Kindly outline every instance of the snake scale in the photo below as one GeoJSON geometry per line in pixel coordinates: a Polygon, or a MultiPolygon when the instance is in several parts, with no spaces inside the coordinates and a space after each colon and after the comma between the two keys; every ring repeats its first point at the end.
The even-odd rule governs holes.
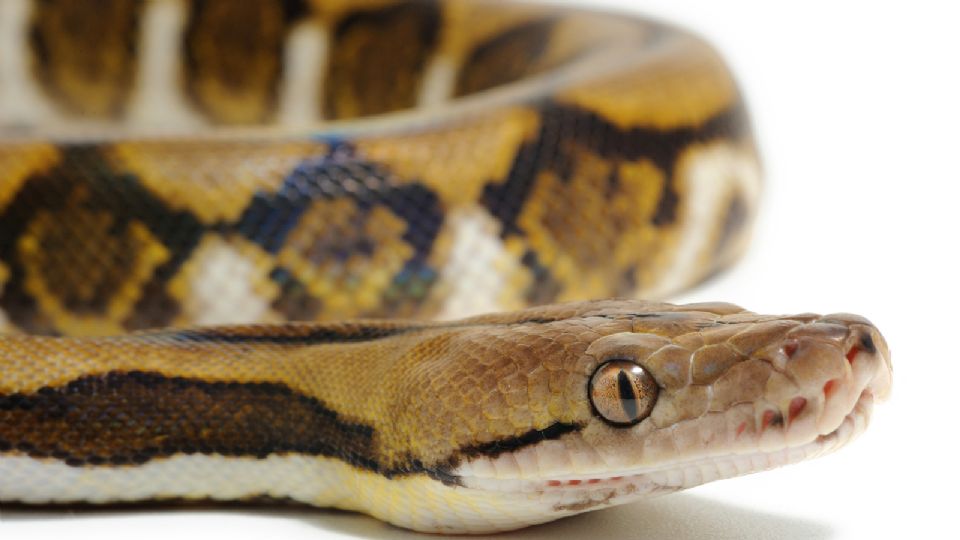
{"type": "Polygon", "coordinates": [[[199,500],[282,500],[361,511],[402,527],[431,532],[503,531],[789,463],[831,451],[863,431],[874,399],[889,393],[891,369],[887,345],[872,323],[855,315],[762,316],[722,303],[679,306],[651,301],[697,283],[730,265],[744,249],[757,205],[760,171],[745,107],[728,69],[708,44],[681,29],[631,16],[530,5],[465,1],[6,0],[0,4],[0,365],[0,502],[47,505],[199,500]]]}

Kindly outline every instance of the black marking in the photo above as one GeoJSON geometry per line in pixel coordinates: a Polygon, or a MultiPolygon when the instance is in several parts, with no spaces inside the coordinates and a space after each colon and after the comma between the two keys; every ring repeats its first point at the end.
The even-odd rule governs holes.
{"type": "Polygon", "coordinates": [[[635,420],[638,416],[638,400],[632,383],[629,376],[625,370],[621,369],[618,373],[618,391],[621,404],[628,419],[635,420]]]}
{"type": "Polygon", "coordinates": [[[861,336],[860,343],[860,349],[864,352],[871,354],[875,354],[877,350],[875,343],[871,335],[866,333],[861,336]]]}
{"type": "MultiPolygon", "coordinates": [[[[175,304],[162,287],[150,288],[151,284],[166,283],[189,257],[204,232],[204,226],[189,212],[173,210],[147,190],[142,187],[134,175],[116,168],[102,155],[103,147],[96,144],[72,144],[61,147],[61,160],[48,169],[37,172],[25,181],[23,186],[0,216],[0,259],[10,267],[10,275],[0,298],[0,307],[10,315],[17,326],[34,334],[58,334],[58,329],[40,311],[33,296],[25,290],[25,271],[18,252],[18,245],[28,226],[41,212],[47,212],[55,218],[66,209],[80,189],[87,193],[81,204],[86,211],[108,213],[113,220],[112,231],[125,230],[133,222],[141,222],[170,253],[170,259],[157,268],[145,290],[157,292],[143,297],[135,310],[139,321],[160,326],[168,324],[177,313],[175,304]]],[[[103,307],[91,306],[90,311],[102,311],[103,307]]]]}
{"type": "Polygon", "coordinates": [[[382,193],[382,200],[384,205],[391,209],[393,213],[408,223],[407,229],[403,236],[404,240],[415,249],[412,261],[425,265],[437,236],[444,222],[444,211],[441,207],[437,195],[421,184],[410,184],[397,187],[382,193]]]}
{"type": "Polygon", "coordinates": [[[325,118],[346,118],[376,114],[415,106],[426,66],[440,38],[443,20],[440,3],[432,0],[402,2],[373,9],[355,9],[338,22],[333,32],[325,79],[323,107],[325,118]]]}
{"type": "Polygon", "coordinates": [[[255,325],[243,327],[202,328],[167,332],[140,334],[146,338],[170,339],[177,342],[196,343],[255,344],[292,345],[312,345],[366,342],[393,337],[429,329],[430,325],[369,325],[347,323],[334,325],[308,325],[294,324],[269,326],[269,332],[255,325]]]}
{"type": "Polygon", "coordinates": [[[125,113],[132,90],[137,64],[144,6],[143,0],[105,0],[97,3],[95,8],[70,0],[40,0],[35,3],[27,36],[33,71],[41,83],[40,87],[67,111],[80,117],[119,118],[125,113]],[[83,82],[71,84],[71,79],[81,78],[83,82]],[[97,95],[91,100],[91,86],[97,95]]]}
{"type": "Polygon", "coordinates": [[[184,86],[194,104],[214,122],[254,124],[270,121],[276,109],[284,59],[283,48],[289,32],[297,20],[309,15],[310,8],[306,0],[283,0],[276,2],[231,2],[220,0],[194,0],[189,3],[189,11],[181,43],[184,86]],[[251,108],[248,100],[245,106],[222,109],[217,105],[225,98],[230,99],[232,94],[255,96],[258,103],[251,108]],[[225,89],[217,92],[216,86],[225,89]]]}
{"type": "MultiPolygon", "coordinates": [[[[167,340],[184,343],[261,344],[301,346],[348,343],[358,343],[390,338],[420,332],[447,330],[477,326],[491,326],[506,327],[527,324],[549,324],[565,320],[570,317],[551,318],[533,313],[527,318],[519,318],[506,323],[486,322],[473,322],[469,319],[458,321],[432,323],[411,321],[391,322],[379,322],[301,323],[296,322],[283,324],[202,327],[180,330],[163,330],[136,334],[139,338],[149,340],[167,340]]],[[[655,317],[663,314],[622,314],[610,315],[599,313],[589,316],[614,320],[635,317],[655,317]]]]}
{"type": "Polygon", "coordinates": [[[426,261],[442,226],[444,212],[436,195],[421,184],[398,183],[392,173],[379,164],[354,157],[350,145],[340,145],[331,150],[328,156],[304,160],[288,175],[280,189],[275,193],[261,193],[255,196],[236,226],[236,230],[272,254],[278,253],[304,214],[315,201],[327,201],[346,198],[355,202],[359,212],[367,213],[377,206],[384,206],[408,224],[402,239],[414,248],[413,261],[426,261]]]}
{"type": "Polygon", "coordinates": [[[373,428],[343,418],[316,399],[298,393],[279,383],[215,382],[136,371],[82,377],[60,387],[34,393],[0,396],[0,438],[33,457],[55,457],[71,465],[102,465],[108,463],[144,463],[152,459],[180,454],[210,454],[265,457],[271,454],[291,452],[334,457],[363,468],[380,470],[372,443],[373,428]]]}
{"type": "Polygon", "coordinates": [[[283,267],[277,267],[270,274],[270,279],[278,285],[280,291],[278,296],[270,305],[288,320],[316,320],[318,315],[322,311],[323,305],[321,301],[310,294],[306,284],[297,279],[289,270],[283,267]]]}
{"type": "MultiPolygon", "coordinates": [[[[192,509],[196,510],[224,508],[225,500],[209,498],[189,498],[160,496],[160,497],[137,501],[120,501],[105,503],[82,501],[52,502],[42,504],[24,503],[17,501],[0,501],[4,510],[20,510],[32,512],[51,512],[59,514],[66,511],[78,510],[90,515],[123,511],[127,512],[140,510],[154,512],[160,511],[192,509]]],[[[265,494],[258,494],[230,500],[229,507],[243,508],[310,509],[316,509],[314,505],[284,497],[278,497],[265,494]]]]}
{"type": "Polygon", "coordinates": [[[463,448],[450,458],[432,465],[410,456],[399,463],[385,464],[379,452],[374,428],[341,416],[317,399],[295,391],[282,383],[211,381],[141,371],[115,372],[78,378],[63,386],[44,388],[31,394],[0,394],[0,452],[18,451],[36,458],[53,458],[72,466],[136,465],[179,454],[215,454],[224,456],[265,458],[270,455],[291,453],[334,458],[387,477],[425,474],[447,485],[460,485],[460,479],[450,472],[463,457],[495,456],[579,430],[579,425],[558,423],[514,437],[463,448]]]}
{"type": "Polygon", "coordinates": [[[287,237],[299,222],[302,215],[314,201],[327,200],[350,196],[351,191],[356,191],[354,198],[361,204],[365,202],[369,205],[376,200],[376,195],[386,189],[386,175],[381,171],[372,169],[368,163],[359,162],[352,156],[352,150],[336,144],[327,156],[305,159],[289,173],[276,193],[258,193],[243,214],[235,227],[237,231],[262,247],[269,253],[274,254],[280,251],[287,237]]]}
{"type": "Polygon", "coordinates": [[[529,305],[540,305],[550,303],[562,290],[562,285],[553,275],[548,267],[540,263],[539,258],[536,252],[528,249],[521,258],[521,262],[530,269],[533,279],[531,285],[526,293],[525,298],[529,305]]]}
{"type": "MultiPolygon", "coordinates": [[[[356,209],[346,217],[353,225],[354,233],[313,231],[320,239],[304,253],[312,264],[319,265],[329,260],[345,260],[355,256],[372,256],[375,250],[390,248],[374,245],[374,239],[365,234],[365,222],[376,208],[385,208],[406,225],[399,239],[413,250],[383,294],[376,310],[362,313],[366,316],[382,316],[403,311],[424,302],[438,278],[437,270],[430,266],[430,255],[443,224],[445,210],[436,194],[420,183],[401,181],[384,166],[356,157],[352,145],[340,142],[334,144],[327,156],[304,160],[287,177],[277,193],[257,193],[234,229],[273,255],[282,250],[304,216],[314,204],[323,201],[350,200],[356,209]]],[[[294,303],[285,305],[299,313],[297,305],[318,313],[322,305],[305,290],[299,291],[294,288],[286,291],[294,303]]],[[[290,274],[284,268],[272,277],[283,277],[290,274]]]]}
{"type": "Polygon", "coordinates": [[[697,142],[708,142],[722,137],[741,138],[748,136],[749,126],[745,109],[741,103],[727,109],[700,125],[663,130],[643,126],[626,129],[613,125],[599,114],[573,106],[545,102],[541,107],[542,124],[537,139],[520,146],[505,182],[486,184],[481,201],[503,225],[501,235],[505,237],[524,233],[519,227],[517,221],[539,174],[545,171],[554,172],[562,180],[569,178],[575,156],[570,149],[583,148],[611,161],[636,161],[647,157],[666,173],[666,184],[651,221],[658,226],[671,225],[676,219],[676,211],[679,199],[674,182],[676,163],[682,151],[697,142]]]}
{"type": "Polygon", "coordinates": [[[519,148],[506,178],[502,183],[491,183],[486,185],[480,201],[502,225],[501,236],[505,237],[522,233],[517,223],[520,214],[535,184],[538,174],[544,167],[544,156],[558,155],[559,151],[554,145],[549,143],[545,137],[550,135],[541,130],[541,134],[536,141],[525,143],[519,148]]]}
{"type": "Polygon", "coordinates": [[[551,18],[527,23],[498,34],[475,47],[464,62],[456,84],[455,93],[457,97],[479,92],[521,79],[547,67],[540,62],[549,42],[557,19],[551,18]]]}
{"type": "Polygon", "coordinates": [[[578,431],[583,427],[577,424],[563,423],[557,422],[543,429],[538,429],[531,430],[519,436],[487,443],[483,443],[463,448],[459,453],[464,456],[470,457],[481,456],[493,458],[505,452],[511,452],[527,446],[539,443],[546,440],[555,440],[566,434],[578,431]]]}

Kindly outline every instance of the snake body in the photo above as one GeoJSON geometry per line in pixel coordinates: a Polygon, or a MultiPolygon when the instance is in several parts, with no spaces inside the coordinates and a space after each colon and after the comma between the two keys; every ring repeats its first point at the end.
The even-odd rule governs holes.
{"type": "Polygon", "coordinates": [[[209,499],[227,501],[269,498],[362,511],[402,527],[437,533],[507,530],[795,461],[835,449],[863,430],[874,398],[888,393],[891,372],[887,343],[868,320],[852,315],[763,317],[728,304],[677,305],[632,299],[583,301],[594,297],[659,298],[703,280],[733,262],[745,246],[757,204],[759,169],[743,101],[727,68],[708,45],[680,29],[628,16],[535,6],[463,1],[341,1],[113,0],[95,4],[65,0],[9,0],[0,6],[0,244],[0,339],[0,502],[35,504],[209,499]]]}

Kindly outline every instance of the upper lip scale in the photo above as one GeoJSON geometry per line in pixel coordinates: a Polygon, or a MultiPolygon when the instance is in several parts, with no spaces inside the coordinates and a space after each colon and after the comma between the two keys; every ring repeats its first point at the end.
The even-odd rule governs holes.
{"type": "MultiPolygon", "coordinates": [[[[561,489],[582,488],[590,486],[603,487],[611,482],[619,482],[663,472],[667,470],[672,470],[695,466],[699,464],[708,464],[722,458],[742,456],[764,455],[770,452],[755,452],[733,453],[681,462],[668,463],[665,467],[628,470],[620,472],[615,475],[601,476],[559,477],[544,479],[509,478],[503,479],[487,478],[499,482],[528,482],[537,484],[543,489],[561,489]]],[[[831,432],[819,435],[807,443],[793,447],[786,447],[782,450],[797,450],[802,451],[816,445],[824,445],[831,437],[835,437],[843,427],[851,421],[855,423],[859,417],[869,418],[873,401],[873,395],[868,386],[861,394],[852,410],[845,416],[843,421],[831,432]]],[[[469,476],[460,476],[464,479],[477,478],[469,476]]],[[[488,489],[486,488],[472,488],[476,489],[488,489]]]]}

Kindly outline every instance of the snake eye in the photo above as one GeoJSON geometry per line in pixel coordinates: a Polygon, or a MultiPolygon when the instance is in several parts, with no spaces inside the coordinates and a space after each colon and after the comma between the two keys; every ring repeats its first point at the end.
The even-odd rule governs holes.
{"type": "Polygon", "coordinates": [[[590,398],[596,412],[608,422],[618,426],[628,426],[638,423],[650,414],[657,400],[659,388],[652,376],[642,367],[628,360],[611,360],[598,367],[591,378],[589,385],[590,398]]]}

